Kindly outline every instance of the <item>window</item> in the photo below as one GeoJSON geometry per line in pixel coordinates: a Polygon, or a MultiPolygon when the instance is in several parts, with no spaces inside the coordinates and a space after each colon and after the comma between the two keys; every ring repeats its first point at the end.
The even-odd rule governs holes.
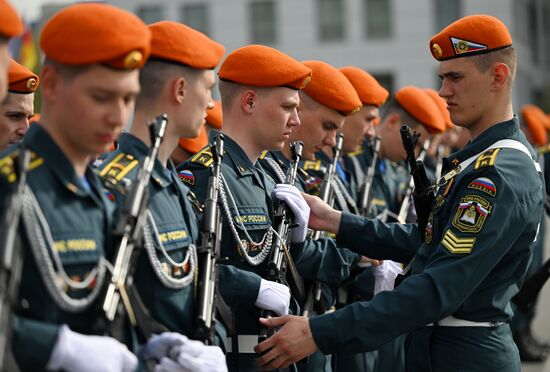
{"type": "Polygon", "coordinates": [[[209,35],[209,26],[208,9],[206,4],[186,4],[181,9],[181,18],[183,23],[188,26],[200,31],[205,34],[209,35]]]}
{"type": "Polygon", "coordinates": [[[458,19],[462,17],[462,9],[461,0],[434,0],[435,17],[435,21],[436,33],[440,31],[448,25],[458,19]]]}
{"type": "Polygon", "coordinates": [[[336,41],[343,40],[345,36],[344,23],[344,7],[343,0],[318,0],[319,22],[319,37],[321,41],[336,41]]]}
{"type": "Polygon", "coordinates": [[[276,22],[274,1],[254,1],[250,3],[249,10],[249,23],[251,27],[251,42],[257,44],[272,44],[276,42],[276,22]]]}
{"type": "Polygon", "coordinates": [[[391,37],[392,33],[392,21],[390,0],[365,0],[364,3],[365,21],[366,19],[365,30],[366,36],[370,39],[382,39],[391,37]]]}
{"type": "Polygon", "coordinates": [[[153,5],[148,5],[146,6],[142,6],[138,7],[136,12],[138,17],[142,19],[144,23],[148,24],[160,21],[164,19],[163,10],[161,6],[153,5]]]}

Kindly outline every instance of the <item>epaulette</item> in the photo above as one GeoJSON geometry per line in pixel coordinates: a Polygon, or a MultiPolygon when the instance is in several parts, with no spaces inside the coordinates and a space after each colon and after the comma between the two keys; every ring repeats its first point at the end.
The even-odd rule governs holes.
{"type": "Polygon", "coordinates": [[[545,144],[547,145],[542,146],[537,149],[538,154],[545,154],[549,152],[550,152],[550,144],[545,144]]]}
{"type": "Polygon", "coordinates": [[[496,149],[491,149],[486,151],[477,158],[475,164],[474,168],[475,170],[486,167],[490,167],[494,166],[495,161],[498,154],[500,150],[500,148],[494,148],[496,149]]]}
{"type": "Polygon", "coordinates": [[[99,175],[102,180],[107,187],[113,188],[125,195],[127,191],[126,185],[120,183],[127,174],[139,164],[139,161],[133,155],[120,152],[100,170],[99,175]]]}
{"type": "Polygon", "coordinates": [[[319,170],[321,166],[321,160],[318,159],[313,161],[308,160],[304,161],[302,168],[307,171],[308,170],[319,170]]]}
{"type": "Polygon", "coordinates": [[[210,166],[213,162],[213,157],[209,147],[206,147],[197,153],[192,157],[191,156],[190,162],[200,164],[204,166],[205,167],[210,167],[210,166]]]}
{"type": "Polygon", "coordinates": [[[362,155],[364,152],[362,148],[361,148],[358,150],[347,154],[348,157],[356,157],[362,155]]]}
{"type": "MultiPolygon", "coordinates": [[[[15,172],[14,165],[15,160],[19,154],[19,150],[15,150],[0,160],[0,173],[7,179],[8,183],[12,183],[17,180],[17,176],[15,172]]],[[[44,158],[38,156],[35,152],[31,151],[31,157],[28,170],[30,171],[39,167],[44,163],[44,158]]]]}
{"type": "Polygon", "coordinates": [[[268,152],[267,150],[264,150],[260,155],[259,159],[262,160],[267,156],[268,152]]]}

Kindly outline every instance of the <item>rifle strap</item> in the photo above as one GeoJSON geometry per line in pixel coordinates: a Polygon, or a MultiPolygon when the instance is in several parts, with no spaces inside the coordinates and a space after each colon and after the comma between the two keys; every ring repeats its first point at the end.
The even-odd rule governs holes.
{"type": "Polygon", "coordinates": [[[226,303],[220,293],[218,287],[216,287],[216,307],[217,313],[222,323],[225,327],[229,338],[235,334],[234,323],[234,319],[232,311],[230,307],[226,303]]]}

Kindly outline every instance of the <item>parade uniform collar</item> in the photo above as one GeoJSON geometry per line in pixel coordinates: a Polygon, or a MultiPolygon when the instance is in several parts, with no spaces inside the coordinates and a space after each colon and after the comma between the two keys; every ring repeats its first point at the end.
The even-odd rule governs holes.
{"type": "MultiPolygon", "coordinates": [[[[119,138],[118,142],[119,146],[118,151],[124,153],[131,154],[138,158],[142,163],[149,151],[149,147],[142,140],[130,133],[123,133],[119,138]]],[[[166,187],[173,182],[170,170],[166,167],[156,158],[151,179],[153,181],[162,187],[166,187]]]]}
{"type": "Polygon", "coordinates": [[[55,142],[47,131],[39,124],[30,127],[23,140],[24,145],[37,153],[37,155],[46,159],[52,171],[65,187],[74,194],[78,196],[95,196],[94,191],[101,195],[97,190],[101,190],[100,182],[89,166],[86,170],[86,178],[92,188],[89,191],[84,187],[71,162],[55,142]]]}
{"type": "MultiPolygon", "coordinates": [[[[251,162],[247,155],[237,142],[232,139],[228,134],[224,134],[224,143],[225,155],[230,159],[233,164],[235,168],[241,176],[247,176],[256,174],[254,164],[251,162]]],[[[215,133],[213,136],[217,135],[215,133]]]]}
{"type": "Polygon", "coordinates": [[[487,148],[494,143],[500,140],[515,137],[519,130],[519,123],[517,118],[515,115],[511,120],[505,121],[492,126],[486,130],[474,140],[469,142],[463,149],[458,151],[443,159],[443,173],[447,172],[451,169],[455,167],[460,163],[487,148]]]}

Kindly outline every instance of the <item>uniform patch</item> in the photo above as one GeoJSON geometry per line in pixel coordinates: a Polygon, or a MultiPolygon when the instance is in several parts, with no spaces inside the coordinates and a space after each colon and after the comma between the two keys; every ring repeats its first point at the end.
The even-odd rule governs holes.
{"type": "Polygon", "coordinates": [[[321,179],[317,177],[308,177],[305,182],[305,189],[308,194],[316,195],[320,192],[321,179]]]}
{"type": "Polygon", "coordinates": [[[321,166],[321,161],[319,160],[312,161],[308,160],[303,163],[303,167],[301,167],[305,170],[319,170],[321,166]]]}
{"type": "Polygon", "coordinates": [[[95,251],[97,248],[96,241],[92,239],[69,239],[67,240],[60,240],[54,242],[54,248],[57,252],[62,253],[69,251],[95,251]]]}
{"type": "Polygon", "coordinates": [[[111,201],[115,202],[115,196],[113,192],[109,190],[105,190],[104,193],[105,197],[111,201]]]}
{"type": "Polygon", "coordinates": [[[476,52],[487,49],[487,45],[480,44],[465,40],[457,38],[451,37],[451,42],[452,42],[455,54],[457,55],[476,52]]]}
{"type": "MultiPolygon", "coordinates": [[[[133,155],[123,153],[119,153],[99,172],[99,176],[108,184],[112,186],[118,186],[119,182],[134,168],[140,163],[133,155]]],[[[125,188],[120,188],[120,192],[126,192],[125,188]]]]}
{"type": "MultiPolygon", "coordinates": [[[[15,182],[17,180],[17,176],[14,170],[14,160],[18,155],[20,151],[15,151],[4,158],[0,159],[0,174],[2,174],[6,177],[8,182],[11,183],[15,182]]],[[[31,151],[31,156],[28,170],[30,171],[40,166],[44,163],[44,158],[40,157],[34,152],[31,151]]]]}
{"type": "Polygon", "coordinates": [[[204,149],[200,151],[192,157],[191,157],[190,161],[193,163],[201,164],[205,167],[209,167],[213,162],[213,157],[209,147],[205,147],[204,149]]]}
{"type": "Polygon", "coordinates": [[[496,196],[496,187],[493,181],[488,178],[484,177],[480,177],[472,181],[467,187],[467,188],[476,190],[484,192],[494,197],[496,196]]]}
{"type": "Polygon", "coordinates": [[[269,221],[266,214],[245,214],[238,216],[234,216],[234,221],[238,224],[242,223],[243,225],[260,224],[265,224],[269,221]]]}
{"type": "Polygon", "coordinates": [[[425,230],[425,242],[427,245],[431,244],[433,237],[433,224],[434,218],[433,211],[432,211],[429,216],[425,230]]]}
{"type": "Polygon", "coordinates": [[[192,186],[195,184],[195,177],[192,171],[186,169],[181,171],[180,172],[179,170],[178,175],[181,181],[192,186]]]}
{"type": "Polygon", "coordinates": [[[499,148],[495,149],[492,149],[485,152],[477,158],[474,168],[475,170],[485,167],[489,167],[494,166],[495,161],[498,154],[500,150],[499,148]]]}
{"type": "Polygon", "coordinates": [[[487,215],[491,212],[492,208],[491,204],[485,199],[476,195],[468,195],[462,198],[452,222],[452,225],[462,232],[474,233],[478,233],[481,229],[486,219],[487,215]]]}
{"type": "Polygon", "coordinates": [[[454,254],[467,254],[471,252],[477,238],[473,238],[457,237],[449,228],[446,232],[441,242],[442,245],[450,252],[454,254]]]}

